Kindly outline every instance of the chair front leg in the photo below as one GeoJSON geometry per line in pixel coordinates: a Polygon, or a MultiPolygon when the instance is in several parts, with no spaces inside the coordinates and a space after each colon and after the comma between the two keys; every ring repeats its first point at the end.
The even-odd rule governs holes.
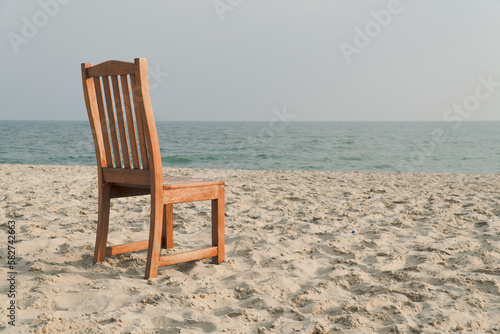
{"type": "Polygon", "coordinates": [[[211,201],[212,211],[212,246],[217,247],[217,256],[212,258],[212,263],[218,264],[224,261],[225,255],[224,225],[225,209],[225,195],[224,186],[220,186],[219,190],[219,194],[218,198],[211,201]]]}
{"type": "Polygon", "coordinates": [[[96,235],[96,239],[94,253],[93,264],[104,261],[106,252],[107,241],[109,225],[110,203],[110,185],[107,183],[99,187],[98,202],[98,221],[96,235]]]}

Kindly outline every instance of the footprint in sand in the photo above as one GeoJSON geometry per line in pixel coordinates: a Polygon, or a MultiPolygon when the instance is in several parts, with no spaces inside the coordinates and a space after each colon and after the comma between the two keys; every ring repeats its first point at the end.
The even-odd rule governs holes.
{"type": "Polygon", "coordinates": [[[68,314],[80,315],[85,314],[91,314],[96,312],[100,312],[106,309],[110,303],[111,298],[106,296],[101,296],[81,298],[74,298],[74,296],[67,295],[56,298],[55,303],[55,309],[61,311],[68,311],[68,314]]]}

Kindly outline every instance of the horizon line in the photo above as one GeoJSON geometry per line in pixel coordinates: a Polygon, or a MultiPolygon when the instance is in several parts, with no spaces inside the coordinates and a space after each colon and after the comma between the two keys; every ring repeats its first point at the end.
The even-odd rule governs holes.
{"type": "MultiPolygon", "coordinates": [[[[456,122],[436,120],[287,120],[286,122],[292,123],[311,122],[367,122],[377,123],[386,122],[397,122],[404,123],[421,122],[444,123],[452,123],[456,122]]],[[[270,122],[270,120],[170,120],[156,119],[155,122],[270,122]]],[[[51,119],[47,120],[33,119],[0,119],[0,122],[5,121],[28,122],[88,122],[88,119],[77,120],[51,119]]],[[[500,122],[500,119],[496,120],[461,120],[465,123],[482,122],[500,122]]]]}

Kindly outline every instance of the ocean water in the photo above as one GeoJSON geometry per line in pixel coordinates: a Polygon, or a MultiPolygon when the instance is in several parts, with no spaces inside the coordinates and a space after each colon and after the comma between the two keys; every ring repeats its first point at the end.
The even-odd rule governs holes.
{"type": "MultiPolygon", "coordinates": [[[[456,123],[434,122],[211,122],[157,122],[163,166],[204,168],[239,169],[346,171],[391,172],[474,173],[500,173],[500,122],[470,122],[456,123]]],[[[87,121],[0,121],[0,163],[30,164],[95,165],[95,153],[90,127],[87,121]]]]}

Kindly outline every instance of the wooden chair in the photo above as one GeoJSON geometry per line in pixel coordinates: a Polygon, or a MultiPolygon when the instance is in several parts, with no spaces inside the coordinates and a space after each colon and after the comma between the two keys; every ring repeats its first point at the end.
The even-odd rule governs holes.
{"type": "Polygon", "coordinates": [[[225,257],[224,240],[224,182],[163,175],[160,151],[155,123],[149,93],[147,63],[146,59],[141,58],[132,63],[117,61],[108,61],[94,66],[88,62],[81,65],[84,95],[96,151],[98,175],[98,220],[94,258],[94,264],[103,261],[107,256],[148,249],[145,278],[157,277],[158,267],[211,257],[213,263],[221,263],[225,257]],[[212,220],[212,247],[172,255],[160,256],[161,248],[173,248],[173,203],[198,201],[211,200],[212,220]],[[140,195],[151,195],[151,206],[149,240],[107,247],[107,241],[109,221],[110,199],[140,195]]]}

